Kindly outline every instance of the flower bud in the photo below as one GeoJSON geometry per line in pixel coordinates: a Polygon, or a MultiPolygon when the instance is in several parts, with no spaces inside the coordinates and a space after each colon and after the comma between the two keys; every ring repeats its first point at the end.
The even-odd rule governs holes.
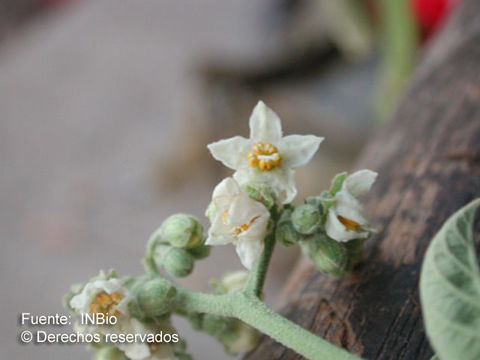
{"type": "Polygon", "coordinates": [[[199,221],[193,216],[182,214],[175,214],[166,219],[161,226],[161,235],[163,240],[168,242],[173,246],[180,248],[191,248],[204,243],[203,228],[199,221]]]}
{"type": "Polygon", "coordinates": [[[326,274],[336,276],[340,276],[350,271],[348,251],[345,243],[340,243],[322,234],[315,234],[301,242],[302,252],[312,260],[318,270],[326,274]]]}
{"type": "Polygon", "coordinates": [[[276,227],[275,236],[276,240],[280,243],[285,246],[290,246],[296,243],[299,239],[299,235],[295,229],[292,223],[291,219],[292,209],[285,209],[282,213],[276,227]]]}
{"type": "Polygon", "coordinates": [[[178,277],[183,277],[187,276],[192,272],[194,265],[194,259],[192,255],[184,249],[172,247],[163,257],[163,266],[166,271],[173,276],[178,277]]]}
{"type": "Polygon", "coordinates": [[[127,358],[124,353],[115,347],[103,347],[95,353],[93,360],[128,360],[128,356],[127,358]]]}
{"type": "Polygon", "coordinates": [[[148,280],[138,287],[136,294],[137,304],[141,312],[147,317],[152,317],[154,318],[165,314],[171,311],[176,293],[176,289],[171,284],[168,280],[160,278],[156,278],[151,280],[148,280]]]}
{"type": "Polygon", "coordinates": [[[321,216],[320,212],[318,208],[310,204],[302,204],[304,205],[297,206],[291,215],[291,220],[294,227],[296,231],[303,235],[307,235],[311,234],[316,231],[320,224],[321,216]]]}

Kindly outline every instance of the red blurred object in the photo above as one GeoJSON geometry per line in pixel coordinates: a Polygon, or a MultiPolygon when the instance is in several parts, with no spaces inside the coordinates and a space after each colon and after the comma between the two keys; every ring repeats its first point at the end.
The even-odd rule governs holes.
{"type": "Polygon", "coordinates": [[[437,29],[460,1],[461,0],[412,0],[413,11],[418,20],[425,38],[430,37],[437,29]]]}

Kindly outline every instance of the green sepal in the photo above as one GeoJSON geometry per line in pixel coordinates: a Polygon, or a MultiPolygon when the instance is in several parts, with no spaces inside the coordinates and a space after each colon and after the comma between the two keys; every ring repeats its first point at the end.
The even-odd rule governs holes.
{"type": "Polygon", "coordinates": [[[258,201],[265,205],[266,209],[271,209],[275,204],[275,199],[270,188],[263,184],[252,184],[246,186],[246,191],[249,197],[254,200],[258,201]]]}
{"type": "Polygon", "coordinates": [[[191,255],[197,260],[203,259],[209,256],[210,254],[211,246],[205,245],[198,245],[198,246],[188,249],[186,249],[190,255],[191,255]]]}
{"type": "Polygon", "coordinates": [[[338,174],[332,179],[331,185],[329,191],[329,195],[333,197],[334,196],[335,196],[338,191],[340,191],[347,176],[347,174],[346,172],[342,172],[338,174]]]}

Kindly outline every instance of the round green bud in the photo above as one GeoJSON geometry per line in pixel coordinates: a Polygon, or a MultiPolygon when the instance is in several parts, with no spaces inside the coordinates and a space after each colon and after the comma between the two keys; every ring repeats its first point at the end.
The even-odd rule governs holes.
{"type": "Polygon", "coordinates": [[[211,247],[206,245],[201,245],[188,249],[188,251],[194,258],[198,260],[203,259],[209,256],[210,254],[211,247]]]}
{"type": "Polygon", "coordinates": [[[115,347],[103,347],[95,353],[93,360],[128,360],[128,356],[127,358],[124,353],[115,347]]]}
{"type": "Polygon", "coordinates": [[[163,266],[167,272],[173,276],[178,277],[183,277],[187,276],[192,272],[194,265],[194,259],[192,255],[184,249],[172,247],[165,255],[163,259],[163,266]]]}
{"type": "Polygon", "coordinates": [[[180,248],[191,248],[204,243],[203,228],[199,221],[195,217],[184,214],[175,214],[166,219],[161,226],[161,231],[162,239],[168,242],[173,246],[180,248]]]}
{"type": "Polygon", "coordinates": [[[318,228],[320,224],[321,215],[317,207],[310,204],[302,204],[304,205],[297,206],[291,215],[291,220],[294,227],[297,232],[304,235],[308,235],[314,233],[318,228]]]}
{"type": "Polygon", "coordinates": [[[167,279],[157,278],[155,279],[149,280],[144,283],[137,289],[136,294],[137,303],[140,310],[146,317],[157,317],[165,314],[171,311],[176,293],[176,290],[167,279]]]}
{"type": "Polygon", "coordinates": [[[334,276],[342,276],[350,271],[348,250],[345,243],[338,242],[322,234],[315,234],[301,242],[302,252],[313,261],[318,270],[326,274],[334,276]]]}

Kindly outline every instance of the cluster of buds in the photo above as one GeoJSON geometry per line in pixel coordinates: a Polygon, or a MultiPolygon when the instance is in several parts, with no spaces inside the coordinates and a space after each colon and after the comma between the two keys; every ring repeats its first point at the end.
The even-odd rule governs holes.
{"type": "Polygon", "coordinates": [[[210,247],[204,244],[206,238],[203,232],[203,228],[198,219],[190,215],[182,214],[176,214],[167,218],[162,224],[158,230],[153,233],[150,239],[147,251],[147,257],[151,257],[158,268],[163,268],[171,275],[175,277],[184,277],[189,275],[193,270],[195,260],[203,259],[209,255],[210,251],[210,247]]]}
{"type": "Polygon", "coordinates": [[[313,261],[318,270],[330,275],[339,276],[349,272],[361,258],[363,242],[375,231],[370,227],[368,218],[358,198],[368,192],[376,177],[376,173],[369,170],[361,170],[348,176],[345,172],[335,176],[329,190],[322,192],[319,196],[307,198],[304,204],[295,207],[290,205],[284,207],[276,228],[276,240],[285,246],[289,246],[299,242],[303,253],[313,261]]]}

